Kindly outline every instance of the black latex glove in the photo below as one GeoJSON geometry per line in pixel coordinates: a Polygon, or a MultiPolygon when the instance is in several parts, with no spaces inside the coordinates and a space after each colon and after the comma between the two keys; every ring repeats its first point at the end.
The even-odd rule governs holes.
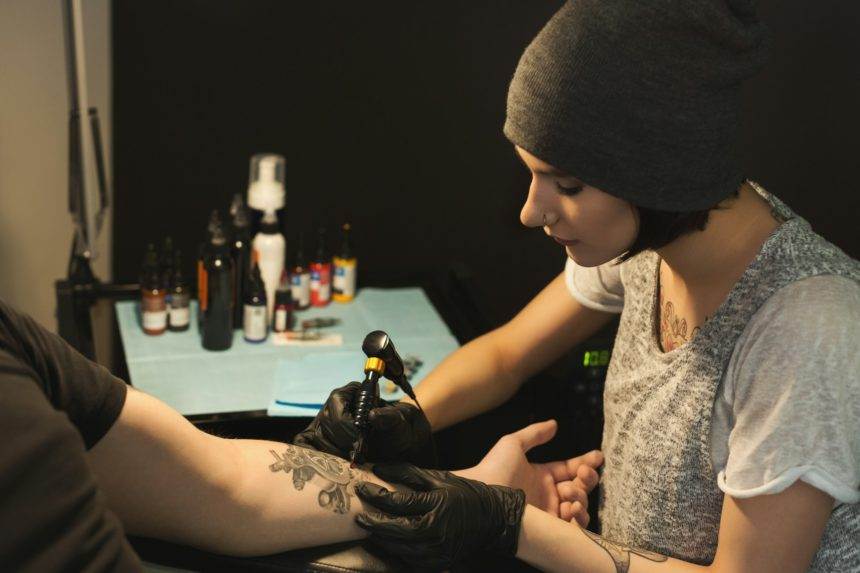
{"type": "Polygon", "coordinates": [[[445,569],[479,551],[487,551],[513,557],[516,553],[521,522],[525,506],[525,494],[522,490],[490,485],[457,476],[449,472],[422,469],[403,463],[375,465],[373,471],[377,476],[386,481],[405,485],[415,491],[390,491],[373,483],[361,482],[356,486],[356,493],[364,502],[382,511],[368,511],[357,516],[356,521],[359,526],[369,531],[371,541],[417,568],[445,569]]]}
{"type": "MultiPolygon", "coordinates": [[[[378,462],[393,461],[407,461],[423,467],[436,467],[436,458],[430,425],[423,412],[413,405],[402,402],[391,403],[381,400],[379,406],[372,410],[369,417],[370,429],[365,443],[366,455],[362,461],[378,462]]],[[[359,434],[354,422],[353,410],[360,390],[360,382],[352,382],[347,385],[332,391],[324,406],[310,425],[293,439],[295,444],[348,459],[359,434]]]]}

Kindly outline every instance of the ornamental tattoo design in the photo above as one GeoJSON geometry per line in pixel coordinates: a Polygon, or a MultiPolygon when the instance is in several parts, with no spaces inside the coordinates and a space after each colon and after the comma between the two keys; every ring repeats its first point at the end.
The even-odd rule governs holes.
{"type": "MultiPolygon", "coordinates": [[[[674,305],[671,301],[666,300],[661,290],[658,297],[659,307],[659,338],[663,352],[669,352],[681,346],[694,338],[700,330],[702,326],[695,326],[688,335],[688,324],[686,319],[676,314],[674,305]]],[[[708,321],[710,317],[704,316],[703,324],[708,321]]]]}
{"type": "Polygon", "coordinates": [[[285,450],[282,455],[270,450],[276,461],[269,466],[270,471],[275,472],[282,471],[287,474],[292,473],[292,482],[296,490],[301,491],[307,483],[317,476],[321,478],[322,488],[318,496],[318,502],[321,507],[330,509],[336,513],[343,514],[347,513],[350,508],[350,499],[354,494],[354,483],[357,477],[356,472],[349,468],[346,462],[330,455],[311,450],[290,445],[285,445],[285,450]]]}
{"type": "Polygon", "coordinates": [[[664,562],[668,559],[666,556],[650,551],[628,547],[623,545],[603,538],[587,530],[582,529],[583,533],[591,539],[608,553],[612,559],[615,565],[616,573],[628,573],[630,562],[630,555],[634,554],[654,562],[664,562]]]}

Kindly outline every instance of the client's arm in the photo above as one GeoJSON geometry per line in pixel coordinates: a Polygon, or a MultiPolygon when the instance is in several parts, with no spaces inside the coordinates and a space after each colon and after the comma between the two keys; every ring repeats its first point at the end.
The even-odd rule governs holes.
{"type": "Polygon", "coordinates": [[[153,397],[130,389],[120,417],[111,429],[87,455],[111,509],[115,511],[129,533],[176,542],[223,554],[240,555],[270,554],[300,547],[319,545],[363,537],[365,533],[354,524],[353,516],[362,510],[362,502],[353,494],[356,480],[381,481],[370,472],[349,468],[349,463],[339,458],[288,444],[264,441],[224,439],[201,432],[178,413],[153,397]]]}

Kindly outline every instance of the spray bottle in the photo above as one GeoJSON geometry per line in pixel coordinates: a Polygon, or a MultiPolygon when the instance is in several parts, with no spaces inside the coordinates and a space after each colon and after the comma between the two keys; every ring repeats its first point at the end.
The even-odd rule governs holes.
{"type": "Polygon", "coordinates": [[[259,233],[254,237],[253,244],[254,259],[259,266],[267,298],[267,323],[271,321],[274,304],[275,291],[279,283],[284,266],[286,251],[286,242],[284,236],[280,233],[276,216],[274,211],[270,210],[265,213],[259,233]]]}

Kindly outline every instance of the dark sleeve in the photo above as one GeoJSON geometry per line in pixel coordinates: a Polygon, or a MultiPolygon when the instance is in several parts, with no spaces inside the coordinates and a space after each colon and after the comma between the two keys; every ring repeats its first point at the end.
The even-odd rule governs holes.
{"type": "Polygon", "coordinates": [[[66,414],[83,438],[87,450],[96,444],[115,422],[124,404],[127,388],[123,381],[115,377],[105,368],[85,358],[58,336],[48,331],[28,316],[16,311],[0,300],[0,351],[0,368],[11,360],[26,368],[26,373],[37,381],[52,405],[66,414]]]}
{"type": "Polygon", "coordinates": [[[83,440],[66,416],[52,407],[31,377],[0,368],[0,501],[0,570],[49,572],[58,571],[142,571],[141,563],[128,543],[118,518],[109,510],[86,461],[83,440]]]}

